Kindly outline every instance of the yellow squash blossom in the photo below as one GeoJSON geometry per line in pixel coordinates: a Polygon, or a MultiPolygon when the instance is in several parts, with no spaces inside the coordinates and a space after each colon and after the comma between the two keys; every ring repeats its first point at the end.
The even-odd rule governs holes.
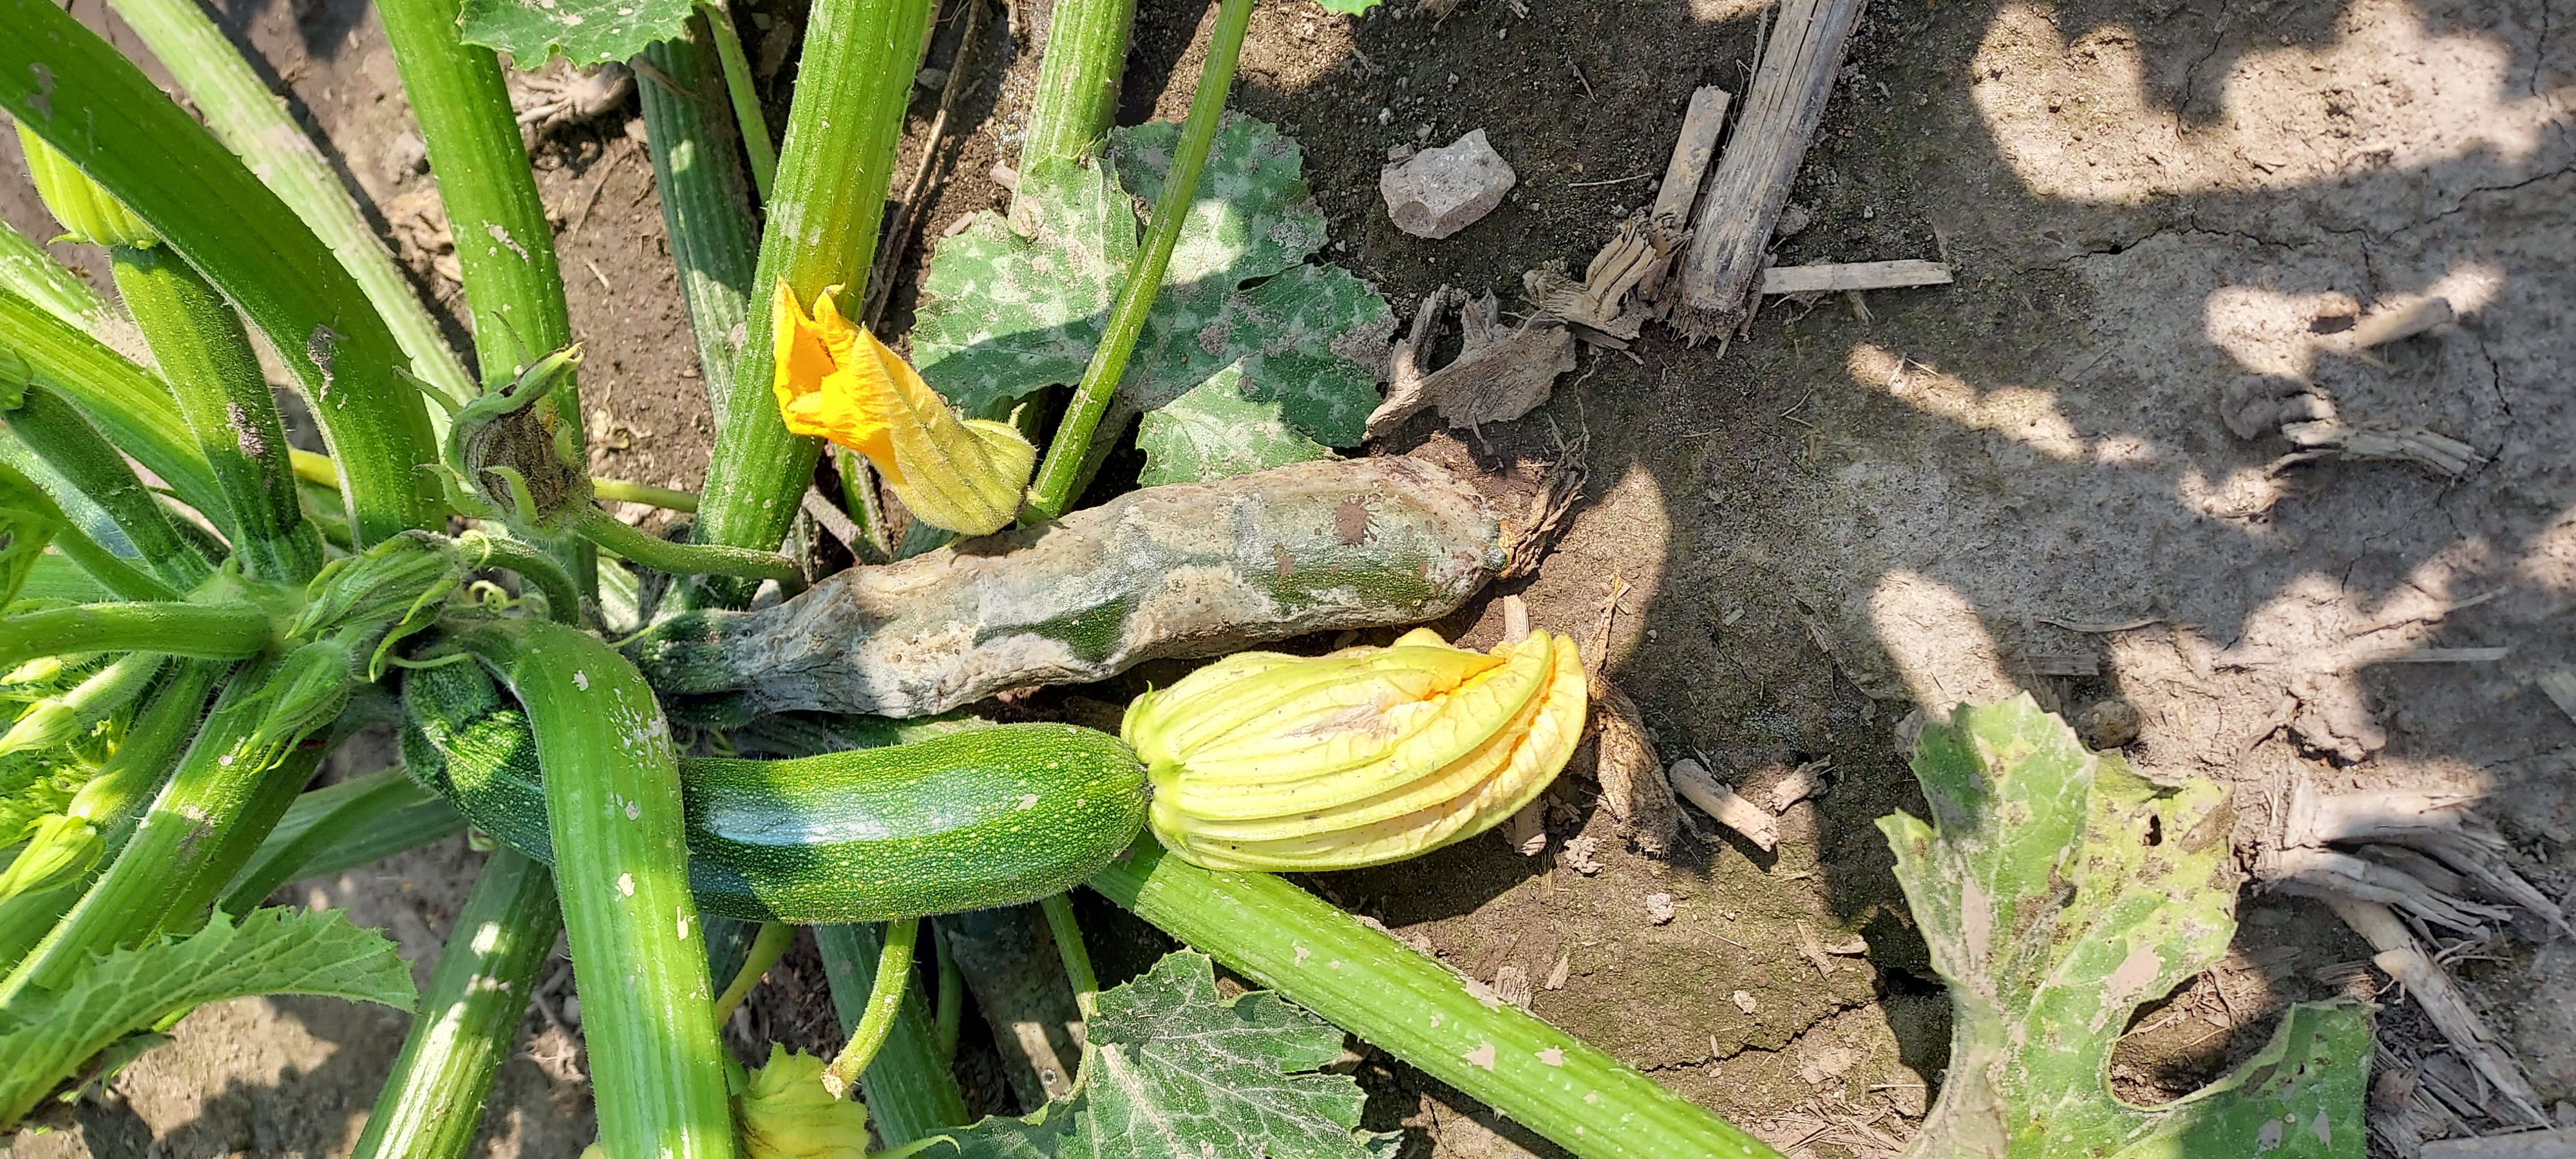
{"type": "Polygon", "coordinates": [[[1035,448],[1009,423],[961,419],[916,371],[873,335],[843,319],[832,302],[838,287],[826,288],[808,316],[782,280],[777,287],[774,305],[775,365],[773,389],[789,431],[824,438],[867,457],[915,517],[967,536],[1000,530],[1015,518],[1035,459],[1035,448]]]}
{"type": "Polygon", "coordinates": [[[1146,762],[1156,790],[1149,820],[1159,840],[1181,858],[1210,868],[1285,871],[1353,868],[1412,857],[1480,833],[1534,801],[1569,759],[1582,732],[1587,704],[1586,673],[1571,639],[1542,631],[1484,654],[1451,646],[1427,629],[1415,629],[1386,648],[1358,648],[1315,659],[1253,652],[1227,657],[1131,704],[1121,732],[1146,762]]]}

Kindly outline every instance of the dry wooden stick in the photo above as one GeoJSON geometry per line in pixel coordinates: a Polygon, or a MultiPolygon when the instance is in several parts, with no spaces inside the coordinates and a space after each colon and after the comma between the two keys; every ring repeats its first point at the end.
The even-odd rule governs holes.
{"type": "Polygon", "coordinates": [[[2411,931],[2386,905],[2329,896],[2328,905],[2378,951],[2372,962],[2403,985],[2444,1037],[2513,1108],[2535,1124],[2546,1125],[2549,1121],[2539,1108],[2539,1098],[2522,1071],[2439,964],[2426,953],[2411,931]]]}
{"type": "Polygon", "coordinates": [[[1728,333],[1745,319],[1747,294],[1760,272],[1770,236],[1839,71],[1844,47],[1861,7],[1860,0],[1786,0],[1764,53],[1737,128],[1702,201],[1694,236],[1682,262],[1678,285],[1680,301],[1672,322],[1694,342],[1728,333]]]}

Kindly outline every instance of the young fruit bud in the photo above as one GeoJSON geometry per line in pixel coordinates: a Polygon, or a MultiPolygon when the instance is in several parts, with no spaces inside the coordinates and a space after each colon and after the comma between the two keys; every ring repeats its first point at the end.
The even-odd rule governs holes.
{"type": "Polygon", "coordinates": [[[1184,859],[1209,868],[1296,871],[1356,868],[1415,856],[1489,829],[1534,800],[1569,759],[1582,731],[1587,701],[1585,669],[1570,638],[1539,631],[1486,655],[1452,647],[1427,629],[1416,629],[1385,648],[1361,648],[1312,659],[1251,652],[1226,658],[1131,704],[1122,732],[1148,765],[1155,791],[1150,824],[1163,844],[1184,859]]]}
{"type": "Polygon", "coordinates": [[[767,1064],[737,1080],[734,1098],[738,1133],[746,1159],[864,1159],[869,1136],[865,1106],[855,1101],[834,1098],[822,1087],[823,1059],[800,1052],[790,1053],[774,1042],[767,1064]]]}
{"type": "Polygon", "coordinates": [[[908,364],[868,332],[842,319],[832,301],[835,286],[816,299],[814,315],[806,315],[782,280],[773,303],[776,361],[773,389],[787,428],[796,434],[818,436],[866,456],[913,514],[932,525],[971,536],[1000,530],[1014,519],[1035,460],[1035,448],[1009,423],[960,419],[908,364]]]}
{"type": "Polygon", "coordinates": [[[152,229],[22,122],[17,127],[30,175],[46,207],[64,227],[68,239],[91,244],[149,249],[161,240],[152,229]]]}

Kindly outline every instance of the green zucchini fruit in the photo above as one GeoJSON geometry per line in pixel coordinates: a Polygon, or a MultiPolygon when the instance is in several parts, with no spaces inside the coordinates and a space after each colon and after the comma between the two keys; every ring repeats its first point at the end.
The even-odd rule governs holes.
{"type": "MultiPolygon", "coordinates": [[[[1144,771],[1128,747],[1107,734],[1066,724],[1019,724],[967,729],[945,722],[893,734],[927,736],[907,743],[777,761],[685,757],[679,762],[687,817],[690,882],[703,911],[730,917],[814,925],[882,921],[1020,903],[1063,891],[1101,869],[1133,840],[1145,818],[1144,771]]],[[[478,664],[460,663],[410,671],[403,682],[405,764],[414,777],[451,800],[470,822],[540,861],[553,863],[535,744],[523,711],[478,664]]]]}

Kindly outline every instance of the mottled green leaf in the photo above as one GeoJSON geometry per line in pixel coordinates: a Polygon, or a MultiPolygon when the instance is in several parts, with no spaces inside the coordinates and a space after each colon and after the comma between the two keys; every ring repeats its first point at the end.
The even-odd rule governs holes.
{"type": "Polygon", "coordinates": [[[1167,405],[1142,416],[1136,442],[1148,459],[1138,481],[1145,486],[1201,481],[1241,475],[1284,465],[1333,457],[1328,449],[1289,426],[1282,418],[1279,402],[1246,399],[1239,386],[1243,374],[1239,363],[1227,367],[1167,405]]]}
{"type": "Polygon", "coordinates": [[[625,60],[642,52],[647,45],[680,35],[692,9],[691,0],[464,0],[460,21],[462,41],[510,53],[517,68],[534,70],[558,50],[579,65],[625,60]]]}
{"type": "Polygon", "coordinates": [[[1318,0],[1326,11],[1339,14],[1356,15],[1362,14],[1377,6],[1382,0],[1318,0]]]}
{"type": "Polygon", "coordinates": [[[1998,705],[1957,708],[1948,724],[1926,729],[1913,762],[1934,822],[1896,813],[1879,821],[1896,853],[1896,872],[1937,969],[1948,982],[1956,1013],[1949,1074],[1914,1155],[2028,1157],[2080,1154],[2162,1159],[2199,1155],[2360,1156],[2364,1147],[2362,1100],[2372,1039],[2369,1011],[2353,1002],[2295,1005],[2265,1050],[2213,1085],[2165,1107],[2139,1108],[2118,1101],[2105,1085],[2109,1056],[2134,1011],[2220,960],[2233,936],[2237,881],[2230,845],[2232,817],[2224,790],[2201,779],[2166,788],[2135,774],[2117,753],[2090,753],[2064,724],[2025,696],[1998,705]]]}
{"type": "Polygon", "coordinates": [[[1364,1095],[1352,1079],[1316,1071],[1340,1055],[1342,1032],[1265,991],[1229,1000],[1220,997],[1210,959],[1192,951],[1169,954],[1145,977],[1098,994],[1076,1091],[1023,1118],[988,1118],[949,1137],[966,1159],[1154,1159],[1204,1155],[1304,1159],[1365,1159],[1386,1153],[1396,1138],[1358,1131],[1364,1095]]]}
{"type": "Polygon", "coordinates": [[[125,1035],[150,1028],[165,1017],[211,1002],[254,994],[307,994],[377,1002],[409,1010],[417,997],[410,970],[382,935],[352,926],[340,912],[274,908],[255,911],[235,924],[218,911],[196,934],[114,952],[83,971],[59,994],[27,989],[0,1011],[0,1112],[0,1130],[5,1130],[58,1084],[125,1035]]]}
{"type": "MultiPolygon", "coordinates": [[[[1378,382],[1394,320],[1385,301],[1347,271],[1306,261],[1326,242],[1325,224],[1302,179],[1298,146],[1263,122],[1230,114],[1221,127],[1162,287],[1120,384],[1118,406],[1127,415],[1163,408],[1230,365],[1240,364],[1244,397],[1278,403],[1286,423],[1328,445],[1355,446],[1378,399],[1378,382]]],[[[968,413],[984,413],[1041,387],[1078,381],[1138,247],[1140,209],[1158,197],[1179,126],[1158,123],[1112,132],[1108,165],[1042,162],[1021,178],[1022,237],[997,214],[981,214],[964,233],[941,244],[924,278],[925,304],[912,333],[912,354],[925,379],[968,413]]]]}

